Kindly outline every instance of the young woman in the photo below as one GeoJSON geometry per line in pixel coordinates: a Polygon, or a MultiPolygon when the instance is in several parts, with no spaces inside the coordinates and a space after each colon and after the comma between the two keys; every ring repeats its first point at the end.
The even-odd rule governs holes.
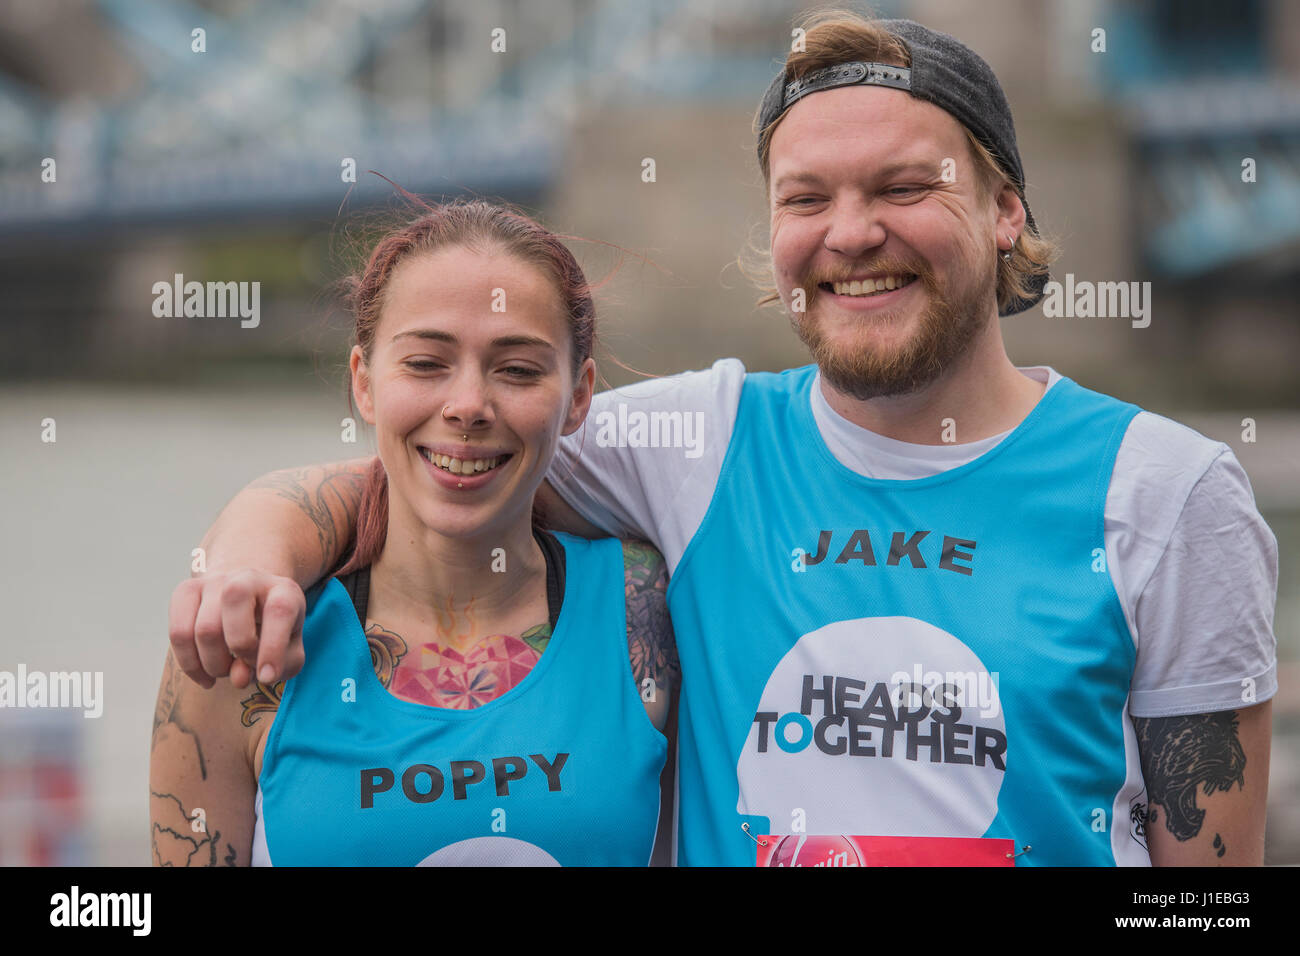
{"type": "Polygon", "coordinates": [[[663,732],[679,679],[664,597],[663,559],[647,545],[552,534],[533,527],[532,504],[560,438],[581,426],[592,397],[594,306],[581,269],[560,240],[533,220],[505,208],[474,200],[443,205],[380,240],[352,287],[357,337],[350,358],[353,397],[376,436],[378,451],[363,494],[355,550],[337,574],[308,591],[303,628],[304,668],[287,682],[241,688],[224,678],[208,691],[182,676],[170,651],[159,697],[151,764],[152,856],[159,865],[645,865],[660,837],[660,859],[671,827],[659,825],[667,741],[663,732]]]}

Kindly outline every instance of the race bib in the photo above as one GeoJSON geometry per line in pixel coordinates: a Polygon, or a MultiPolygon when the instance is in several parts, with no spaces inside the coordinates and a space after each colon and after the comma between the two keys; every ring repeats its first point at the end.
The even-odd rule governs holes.
{"type": "Polygon", "coordinates": [[[1010,839],[786,834],[757,836],[756,866],[762,867],[959,866],[1015,866],[1015,843],[1010,839]]]}

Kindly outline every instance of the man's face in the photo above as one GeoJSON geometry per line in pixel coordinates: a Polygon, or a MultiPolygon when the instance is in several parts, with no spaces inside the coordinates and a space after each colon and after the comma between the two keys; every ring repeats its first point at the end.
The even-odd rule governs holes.
{"type": "Polygon", "coordinates": [[[997,203],[983,194],[962,127],[947,112],[898,90],[859,86],[820,91],[795,104],[776,130],[771,141],[771,247],[776,284],[798,334],[811,351],[829,385],[858,399],[910,393],[931,384],[960,357],[996,314],[997,203]],[[806,311],[797,311],[796,289],[803,289],[806,311]]]}

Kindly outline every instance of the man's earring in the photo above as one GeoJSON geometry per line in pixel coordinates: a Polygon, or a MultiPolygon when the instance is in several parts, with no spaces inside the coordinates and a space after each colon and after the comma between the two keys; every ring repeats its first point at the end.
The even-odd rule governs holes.
{"type": "Polygon", "coordinates": [[[1013,235],[1008,237],[1011,247],[1002,255],[1002,259],[1009,262],[1012,257],[1015,239],[1013,235]]]}

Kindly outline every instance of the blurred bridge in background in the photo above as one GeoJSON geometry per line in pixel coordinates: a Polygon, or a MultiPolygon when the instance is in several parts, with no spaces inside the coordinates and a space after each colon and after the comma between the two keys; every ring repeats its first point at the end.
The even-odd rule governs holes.
{"type": "Polygon", "coordinates": [[[570,128],[579,114],[609,102],[735,95],[747,99],[771,77],[773,37],[780,38],[789,4],[751,0],[703,4],[672,0],[631,4],[606,0],[553,0],[547,3],[462,2],[431,5],[423,0],[328,0],[261,5],[210,3],[204,6],[170,0],[100,0],[91,6],[51,3],[0,24],[8,40],[0,48],[0,124],[6,144],[0,162],[0,243],[25,243],[35,235],[84,236],[104,227],[184,225],[186,229],[278,222],[335,210],[346,193],[345,162],[355,163],[358,201],[392,192],[364,172],[372,168],[417,194],[459,194],[463,190],[534,201],[556,180],[570,128]],[[97,51],[85,65],[86,83],[106,70],[118,78],[116,90],[79,89],[70,97],[56,91],[78,86],[65,40],[75,31],[89,32],[97,51]],[[56,161],[57,189],[39,178],[45,160],[56,161]],[[498,39],[491,32],[504,23],[511,27],[498,39]]]}

